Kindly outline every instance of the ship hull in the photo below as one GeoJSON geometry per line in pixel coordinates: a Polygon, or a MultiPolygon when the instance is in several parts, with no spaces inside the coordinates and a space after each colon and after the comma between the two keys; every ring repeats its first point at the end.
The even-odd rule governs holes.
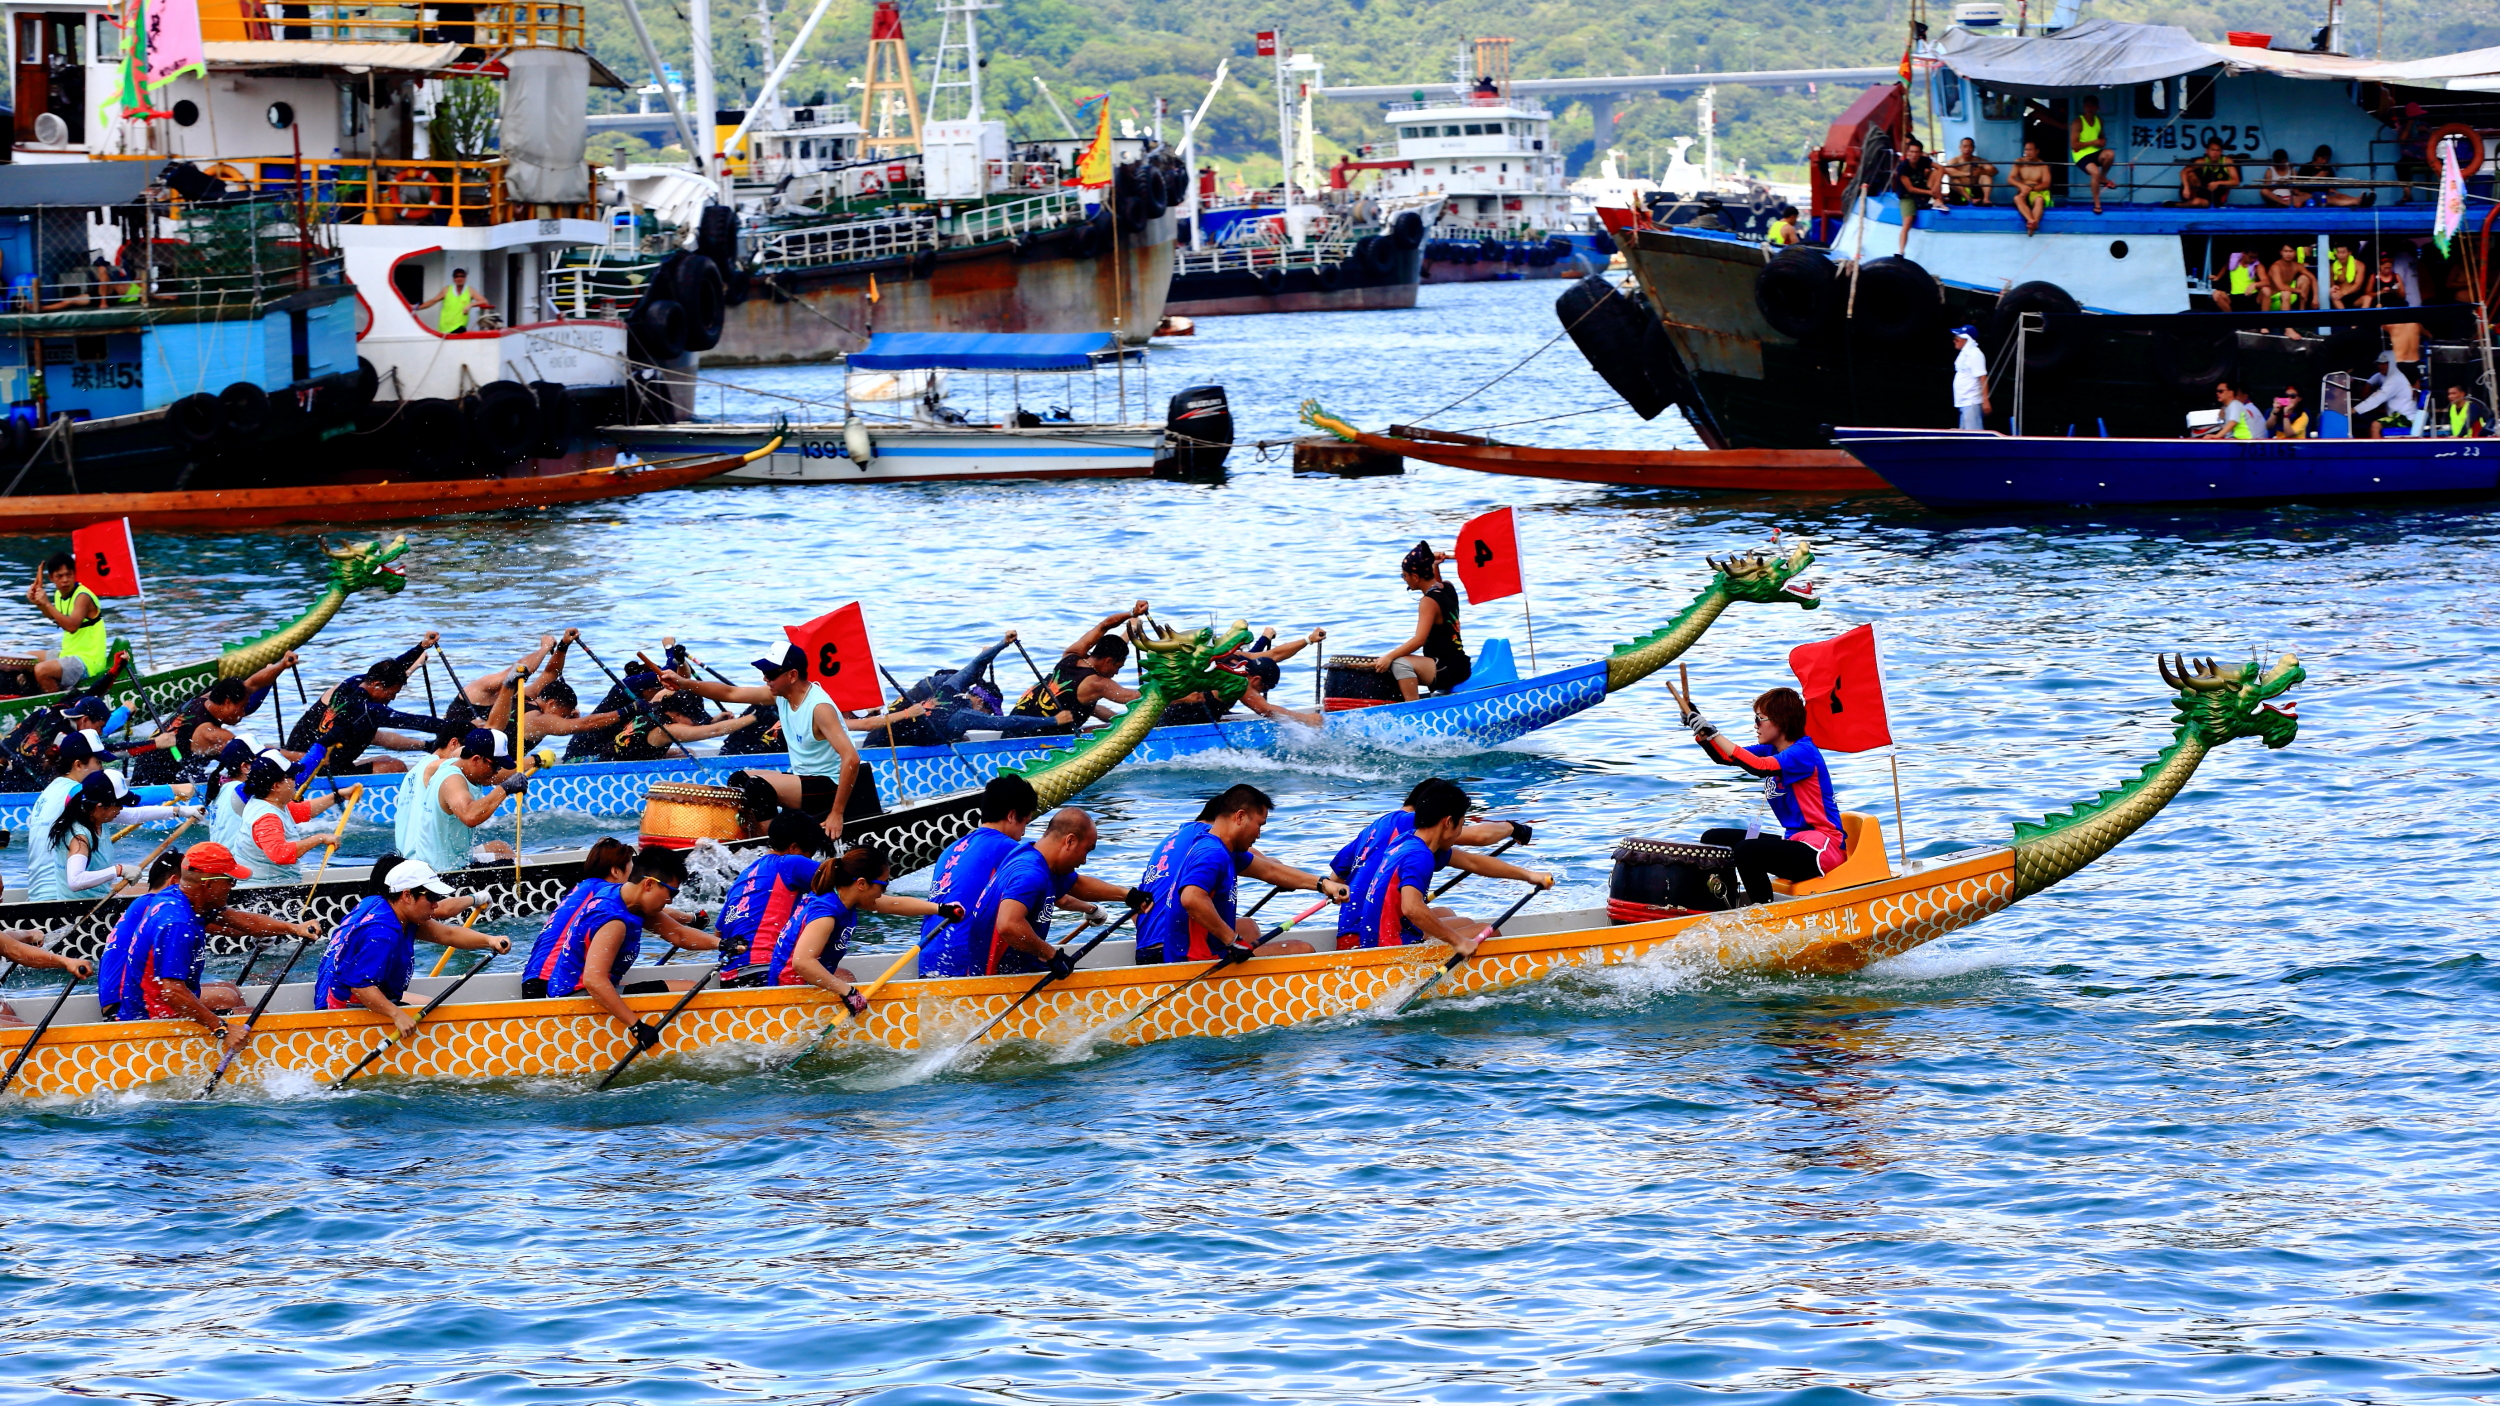
{"type": "Polygon", "coordinates": [[[1380,267],[1368,268],[1351,259],[1326,267],[1305,266],[1259,270],[1238,268],[1174,274],[1167,311],[1191,317],[1277,313],[1395,310],[1415,307],[1423,270],[1421,248],[1398,248],[1391,242],[1389,255],[1380,267]]]}

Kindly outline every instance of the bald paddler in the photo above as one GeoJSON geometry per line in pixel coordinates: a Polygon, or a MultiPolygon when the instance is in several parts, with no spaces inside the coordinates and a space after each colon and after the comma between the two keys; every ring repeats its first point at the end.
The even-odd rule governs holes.
{"type": "Polygon", "coordinates": [[[1049,942],[1053,908],[1082,913],[1098,923],[1104,918],[1099,903],[1121,900],[1142,911],[1152,900],[1143,888],[1126,887],[1078,872],[1099,841],[1094,819],[1079,807],[1058,810],[1039,839],[1020,843],[1003,858],[961,926],[965,934],[963,945],[983,961],[983,975],[1049,972],[1063,979],[1075,969],[1072,957],[1049,942]]]}
{"type": "Polygon", "coordinates": [[[249,1037],[244,1025],[224,1022],[218,1012],[240,1009],[245,1003],[233,983],[203,984],[205,920],[250,935],[308,938],[319,936],[317,926],[227,908],[233,882],[248,875],[223,845],[204,841],[185,852],[174,883],[137,899],[126,909],[108,941],[99,970],[99,995],[106,1020],[190,1019],[218,1038],[228,1051],[240,1049],[249,1037]]]}
{"type": "Polygon", "coordinates": [[[39,654],[33,670],[38,684],[45,693],[78,686],[90,680],[100,680],[108,669],[109,638],[102,605],[94,592],[77,581],[75,561],[68,553],[55,553],[45,560],[25,598],[61,631],[57,651],[39,654]]]}
{"type": "Polygon", "coordinates": [[[747,791],[750,808],[764,814],[795,808],[819,820],[828,839],[840,839],[845,821],[869,818],[882,812],[873,780],[852,739],[846,721],[819,684],[808,677],[805,652],[794,643],[778,658],[757,658],[752,664],[765,680],[761,686],[732,686],[664,671],[657,680],[665,688],[687,691],[718,703],[772,705],[778,712],[791,769],[789,773],[748,770],[731,773],[729,781],[747,791]]]}
{"type": "Polygon", "coordinates": [[[1236,884],[1244,875],[1290,890],[1316,890],[1342,904],[1348,887],[1333,877],[1306,873],[1261,854],[1254,847],[1275,804],[1263,791],[1245,784],[1233,786],[1209,802],[1196,820],[1181,827],[1153,851],[1138,886],[1149,895],[1150,905],[1139,919],[1136,960],[1141,963],[1245,959],[1260,949],[1273,955],[1313,950],[1299,938],[1263,943],[1256,921],[1237,916],[1236,884]]]}
{"type": "MultiPolygon", "coordinates": [[[[483,727],[445,736],[433,754],[410,769],[399,786],[394,836],[398,854],[422,862],[441,873],[469,866],[476,843],[475,830],[486,824],[507,797],[524,793],[527,782],[516,773],[493,785],[488,784],[500,771],[509,769],[507,737],[483,727]]],[[[497,840],[483,847],[492,858],[509,859],[510,847],[497,840]]]]}
{"type": "Polygon", "coordinates": [[[448,948],[509,952],[511,940],[436,919],[437,899],[451,897],[453,890],[423,860],[403,859],[382,877],[383,893],[369,895],[333,932],[323,953],[315,983],[321,1010],[368,1009],[390,1021],[403,1040],[416,1028],[416,1014],[402,1005],[414,968],[414,944],[419,938],[448,948]]]}

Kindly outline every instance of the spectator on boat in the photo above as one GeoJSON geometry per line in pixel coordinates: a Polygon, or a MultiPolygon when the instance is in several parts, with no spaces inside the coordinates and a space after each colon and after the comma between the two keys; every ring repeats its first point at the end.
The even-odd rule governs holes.
{"type": "Polygon", "coordinates": [[[2185,164],[2181,176],[2181,204],[2190,207],[2214,207],[2228,204],[2232,192],[2242,184],[2241,167],[2226,154],[2223,142],[2215,138],[2207,138],[2202,156],[2185,164]]]}
{"type": "Polygon", "coordinates": [[[2315,275],[2300,257],[2302,250],[2287,242],[2280,245],[2278,258],[2264,269],[2266,311],[2284,311],[2311,308],[2317,304],[2315,275]]]}
{"type": "Polygon", "coordinates": [[[2411,378],[2405,373],[2403,360],[2394,350],[2380,352],[2378,360],[2385,369],[2368,377],[2366,383],[2375,388],[2370,396],[2353,405],[2349,413],[2350,423],[2356,427],[2366,426],[2365,437],[2381,437],[2383,430],[2402,425],[2408,433],[2418,433],[2426,418],[2419,406],[2411,378]],[[2380,412],[2375,420],[2369,416],[2372,411],[2380,412]]]}
{"type": "MultiPolygon", "coordinates": [[[[1467,814],[1471,801],[1464,789],[1445,781],[1419,791],[1410,829],[1388,844],[1365,869],[1343,906],[1338,948],[1409,945],[1435,939],[1447,942],[1462,953],[1472,953],[1481,939],[1480,926],[1430,902],[1433,872],[1451,862],[1454,847],[1467,827],[1467,814]]],[[[1522,870],[1479,855],[1485,864],[1510,872],[1499,875],[1551,889],[1552,875],[1522,870]]]]}
{"type": "Polygon", "coordinates": [[[1055,813],[1039,839],[1023,842],[1005,854],[962,923],[964,948],[991,975],[1049,972],[1063,979],[1074,970],[1073,958],[1048,941],[1053,908],[1084,914],[1095,924],[1106,920],[1100,904],[1123,900],[1142,911],[1151,899],[1143,888],[1126,887],[1078,872],[1099,841],[1097,825],[1084,810],[1070,806],[1055,813]]]}
{"type": "Polygon", "coordinates": [[[1957,154],[1943,165],[1947,178],[1948,199],[1955,204],[1988,206],[1992,204],[1993,185],[1999,168],[1977,156],[1973,138],[1960,138],[1957,154]]]}
{"type": "Polygon", "coordinates": [[[382,877],[383,893],[371,894],[332,932],[320,962],[315,981],[319,1007],[326,1010],[368,1009],[390,1021],[403,1041],[416,1030],[417,1015],[402,1005],[414,970],[415,942],[419,937],[446,948],[509,953],[510,939],[437,920],[437,898],[451,898],[453,891],[432,867],[419,860],[402,859],[382,877]]]}
{"type": "Polygon", "coordinates": [[[1310,945],[1295,938],[1263,945],[1256,921],[1237,914],[1236,884],[1243,875],[1289,890],[1312,890],[1343,904],[1348,887],[1333,877],[1306,873],[1259,853],[1254,846],[1275,803],[1256,787],[1243,784],[1231,787],[1207,803],[1197,819],[1180,827],[1152,852],[1137,887],[1145,892],[1150,902],[1137,922],[1136,960],[1140,964],[1223,959],[1241,961],[1259,949],[1275,954],[1312,951],[1310,945]]]}
{"type": "Polygon", "coordinates": [[[2227,438],[2245,440],[2264,440],[2270,437],[2267,421],[2243,390],[2226,380],[2216,382],[2215,390],[2220,417],[2213,425],[2196,431],[2192,437],[2227,438]]]}
{"type": "Polygon", "coordinates": [[[1985,431],[1985,416],[1992,413],[1987,367],[1974,327],[1966,325],[1952,330],[1955,350],[1952,372],[1952,393],[1957,415],[1957,428],[1967,431],[1985,431]]]}
{"type": "Polygon", "coordinates": [[[1782,203],[1776,210],[1766,235],[1766,242],[1775,249],[1799,243],[1802,237],[1798,228],[1798,210],[1791,204],[1782,203]]]}
{"type": "Polygon", "coordinates": [[[467,269],[454,267],[449,283],[411,311],[420,313],[439,304],[438,327],[443,335],[452,335],[472,331],[476,324],[474,313],[476,309],[492,309],[494,305],[481,293],[469,287],[467,269]]]}
{"type": "Polygon", "coordinates": [[[2323,143],[2316,147],[2311,161],[2299,167],[2297,174],[2313,182],[2309,189],[2309,201],[2337,208],[2352,208],[2374,205],[2376,197],[2374,190],[2356,196],[2319,183],[2332,179],[2336,175],[2332,147],[2323,143]]]}
{"type": "Polygon", "coordinates": [[[2041,157],[2038,143],[2026,140],[2022,150],[2022,159],[2013,165],[2008,174],[2008,182],[2014,191],[2014,204],[2025,224],[2028,235],[2036,235],[2046,211],[2053,203],[2051,188],[2053,177],[2050,167],[2041,157]]]}
{"type": "Polygon", "coordinates": [[[2297,174],[2287,150],[2278,148],[2273,151],[2260,194],[2263,201],[2276,207],[2291,208],[2309,204],[2312,197],[2291,183],[2297,174]]]}
{"type": "Polygon", "coordinates": [[[101,679],[109,668],[109,633],[100,599],[93,590],[79,582],[74,559],[67,552],[56,552],[46,558],[24,598],[60,631],[57,650],[38,654],[32,671],[39,687],[46,692],[76,688],[91,679],[101,679]]]}
{"type": "Polygon", "coordinates": [[[2312,415],[2298,386],[2288,386],[2275,400],[2268,421],[2268,437],[2274,439],[2307,439],[2313,434],[2312,415]]]}
{"type": "Polygon", "coordinates": [[[2260,262],[2254,252],[2238,251],[2231,254],[2221,277],[2209,292],[2218,311],[2257,311],[2261,302],[2260,294],[2265,285],[2265,276],[2260,262]]]}
{"type": "Polygon", "coordinates": [[[1128,658],[1128,642],[1117,632],[1130,621],[1148,615],[1148,602],[1140,600],[1127,610],[1108,615],[1083,632],[1063,653],[1051,672],[1025,693],[1009,712],[1009,735],[1075,731],[1083,719],[1113,716],[1111,705],[1133,702],[1139,694],[1117,683],[1117,674],[1128,658]]]}
{"type": "Polygon", "coordinates": [[[2080,101],[2080,110],[2071,123],[2058,118],[2045,105],[2037,110],[2030,123],[2033,132],[2055,131],[2069,149],[2068,159],[2089,176],[2093,212],[2102,213],[2103,190],[2116,188],[2108,174],[2115,164],[2115,153],[2109,143],[2097,96],[2086,94],[2080,101]]]}
{"type": "Polygon", "coordinates": [[[1720,733],[1698,709],[1696,701],[1668,685],[1681,711],[1681,722],[1713,760],[1761,779],[1770,805],[1783,833],[1781,839],[1729,827],[1705,831],[1700,842],[1730,849],[1748,903],[1759,904],[1770,900],[1772,877],[1801,882],[1828,873],[1846,858],[1847,844],[1837,797],[1821,752],[1807,734],[1806,704],[1793,688],[1776,688],[1759,695],[1752,705],[1757,744],[1739,747],[1720,733]]]}
{"type": "Polygon", "coordinates": [[[287,750],[301,756],[318,744],[327,748],[321,771],[328,775],[376,775],[405,772],[407,764],[391,757],[365,761],[362,754],[372,745],[406,753],[429,750],[445,725],[436,717],[400,712],[391,706],[407,683],[408,671],[439,638],[429,631],[417,645],[394,657],[381,660],[362,673],[348,677],[319,696],[318,705],[302,712],[286,739],[287,750]]]}
{"type": "MultiPolygon", "coordinates": [[[[1520,822],[1464,822],[1473,804],[1464,789],[1442,778],[1429,778],[1411,790],[1402,809],[1378,818],[1338,852],[1331,871],[1349,884],[1350,896],[1339,917],[1337,951],[1414,941],[1417,921],[1383,872],[1400,846],[1426,828],[1429,817],[1450,813],[1461,817],[1460,829],[1444,843],[1429,846],[1430,865],[1422,875],[1444,867],[1551,888],[1553,875],[1518,867],[1489,854],[1476,853],[1459,846],[1482,845],[1506,837],[1526,844],[1531,828],[1520,822]]],[[[1449,909],[1428,907],[1429,889],[1422,893],[1430,916],[1446,921],[1455,918],[1449,909]]]]}
{"type": "MultiPolygon", "coordinates": [[[[1016,848],[1039,809],[1039,800],[1028,780],[1010,771],[989,780],[980,801],[980,824],[945,849],[937,862],[929,896],[933,902],[967,906],[981,897],[1001,862],[1016,848]]],[[[975,950],[962,923],[933,915],[922,924],[918,974],[924,977],[963,977],[983,974],[986,949],[975,950]]],[[[724,901],[723,931],[726,935],[728,906],[724,901]]]]}
{"type": "Polygon", "coordinates": [[[2491,436],[2491,417],[2483,405],[2471,397],[2463,384],[2451,384],[2446,391],[2446,402],[2442,412],[2444,433],[2451,438],[2482,438],[2491,436]]]}
{"type": "Polygon", "coordinates": [[[1896,166],[1894,182],[1905,229],[1917,211],[1942,205],[1942,177],[1936,162],[1928,156],[1920,140],[1914,135],[1906,138],[1902,158],[1896,166]]]}
{"type": "Polygon", "coordinates": [[[763,816],[794,807],[819,820],[828,839],[840,839],[845,821],[866,819],[882,812],[872,774],[860,756],[845,719],[819,684],[809,678],[806,653],[793,643],[778,660],[767,656],[752,661],[764,684],[740,687],[687,677],[670,669],[657,676],[660,686],[717,702],[777,708],[790,768],[788,773],[747,770],[732,773],[728,781],[746,792],[749,810],[763,816]]]}
{"type": "Polygon", "coordinates": [[[1400,568],[1406,589],[1422,593],[1415,632],[1404,644],[1375,658],[1374,670],[1393,675],[1405,701],[1417,700],[1425,686],[1444,694],[1454,691],[1471,675],[1472,663],[1461,637],[1458,592],[1440,576],[1439,562],[1447,558],[1426,542],[1420,542],[1405,555],[1400,568]]]}
{"type": "Polygon", "coordinates": [[[2329,261],[2329,293],[2335,308],[2365,308],[2373,306],[2369,265],[2355,255],[2350,240],[2332,245],[2329,261]]]}

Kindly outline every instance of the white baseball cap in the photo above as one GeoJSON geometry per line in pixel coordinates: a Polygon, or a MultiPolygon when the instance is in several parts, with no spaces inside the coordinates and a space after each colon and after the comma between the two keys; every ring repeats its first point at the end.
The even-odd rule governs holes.
{"type": "Polygon", "coordinates": [[[401,894],[420,888],[439,896],[452,896],[455,890],[441,880],[436,870],[422,860],[407,859],[392,868],[384,878],[385,887],[393,894],[401,894]]]}

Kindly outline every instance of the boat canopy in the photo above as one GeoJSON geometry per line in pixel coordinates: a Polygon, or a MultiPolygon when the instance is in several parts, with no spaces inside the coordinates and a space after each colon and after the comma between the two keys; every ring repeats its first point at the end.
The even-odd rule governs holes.
{"type": "Polygon", "coordinates": [[[276,68],[346,68],[429,73],[457,64],[465,46],[455,43],[412,43],[293,40],[259,40],[255,41],[209,41],[202,44],[203,55],[212,70],[276,68]]]}
{"type": "Polygon", "coordinates": [[[21,210],[45,207],[75,207],[90,208],[136,204],[160,168],[150,163],[110,161],[106,162],[57,162],[0,165],[0,209],[21,210]]]}
{"type": "Polygon", "coordinates": [[[1116,339],[1109,332],[1076,334],[952,333],[875,333],[861,351],[850,354],[846,361],[852,368],[878,370],[976,370],[1032,372],[1085,370],[1094,365],[1094,357],[1114,355],[1118,350],[1116,339]]]}
{"type": "Polygon", "coordinates": [[[1957,28],[1949,31],[1934,44],[1934,57],[1960,75],[2015,93],[2038,93],[2135,85],[2221,66],[2244,72],[2265,72],[2292,78],[2471,91],[2500,91],[2500,47],[2399,62],[2383,62],[2333,53],[2203,43],[2183,28],[2094,18],[2047,36],[1988,36],[1957,28]]]}

